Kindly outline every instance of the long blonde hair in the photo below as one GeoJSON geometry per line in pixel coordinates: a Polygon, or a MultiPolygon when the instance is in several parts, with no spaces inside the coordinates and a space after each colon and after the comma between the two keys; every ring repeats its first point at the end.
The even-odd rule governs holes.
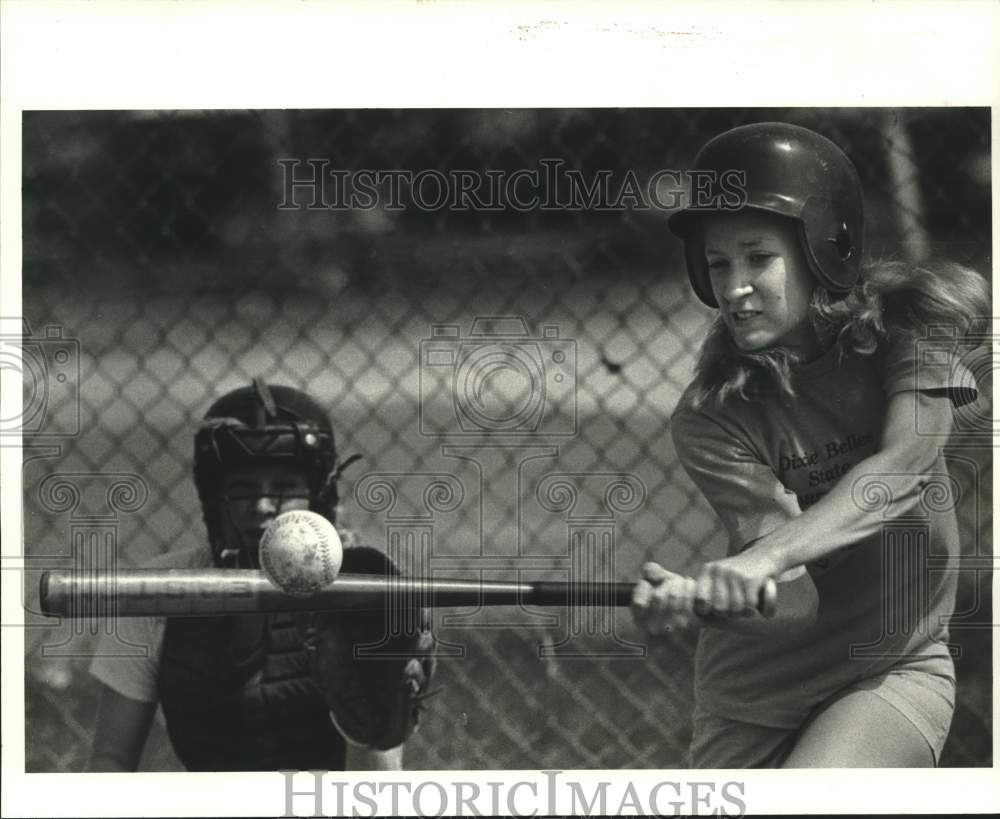
{"type": "MultiPolygon", "coordinates": [[[[989,316],[991,307],[989,283],[975,271],[953,262],[915,264],[899,261],[879,261],[865,267],[859,283],[845,296],[834,298],[825,288],[818,286],[814,291],[810,307],[810,319],[824,349],[837,345],[841,356],[874,354],[883,340],[903,337],[924,338],[929,327],[944,325],[955,328],[958,336],[966,335],[974,319],[989,316]]],[[[749,400],[764,389],[774,389],[790,398],[795,395],[790,366],[797,361],[795,354],[781,346],[750,352],[741,350],[736,346],[728,329],[719,316],[710,329],[695,366],[693,397],[696,406],[711,404],[722,405],[734,400],[749,400]]]]}

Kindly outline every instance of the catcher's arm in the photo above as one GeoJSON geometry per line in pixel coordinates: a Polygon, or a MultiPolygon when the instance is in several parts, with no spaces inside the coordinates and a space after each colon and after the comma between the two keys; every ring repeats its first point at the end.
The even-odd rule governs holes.
{"type": "Polygon", "coordinates": [[[403,770],[403,745],[386,751],[377,751],[347,743],[346,770],[351,771],[396,771],[403,770]]]}
{"type": "Polygon", "coordinates": [[[657,563],[650,562],[643,566],[641,578],[634,590],[631,610],[637,625],[651,635],[658,635],[672,630],[709,627],[745,634],[771,636],[796,633],[814,624],[818,607],[818,596],[814,585],[806,570],[800,567],[787,572],[778,579],[772,604],[774,616],[764,616],[759,610],[749,610],[741,615],[727,616],[712,614],[701,616],[697,611],[695,597],[698,583],[692,578],[670,572],[657,563]]]}
{"type": "Polygon", "coordinates": [[[102,683],[100,689],[98,709],[94,736],[87,770],[91,772],[132,772],[137,770],[157,707],[156,702],[146,702],[129,698],[102,683]]]}

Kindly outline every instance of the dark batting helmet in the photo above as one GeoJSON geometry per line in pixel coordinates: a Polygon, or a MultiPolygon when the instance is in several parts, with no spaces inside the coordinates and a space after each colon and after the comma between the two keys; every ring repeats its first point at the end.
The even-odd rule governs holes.
{"type": "MultiPolygon", "coordinates": [[[[223,476],[230,470],[263,464],[289,464],[303,469],[309,489],[310,508],[334,523],[338,500],[337,479],[342,468],[355,458],[339,465],[332,426],[324,410],[307,394],[291,387],[266,384],[257,377],[250,386],[239,388],[221,397],[209,408],[195,436],[194,457],[194,477],[216,565],[233,565],[230,558],[236,557],[238,566],[256,565],[250,555],[234,553],[233,544],[225,544],[220,541],[221,490],[223,476]]],[[[240,553],[246,545],[255,551],[256,544],[240,544],[240,553]]]]}
{"type": "MultiPolygon", "coordinates": [[[[830,140],[806,128],[785,123],[759,123],[734,128],[713,138],[700,150],[693,164],[697,172],[707,171],[706,179],[727,180],[730,187],[735,171],[746,194],[745,207],[790,218],[797,223],[800,240],[809,265],[817,281],[834,295],[849,292],[860,278],[863,238],[863,199],[859,175],[847,155],[830,140]]],[[[695,292],[706,305],[719,307],[711,288],[699,217],[726,209],[719,201],[732,202],[731,190],[724,188],[722,197],[717,180],[710,196],[671,216],[668,223],[673,233],[684,240],[687,269],[695,292]]]]}

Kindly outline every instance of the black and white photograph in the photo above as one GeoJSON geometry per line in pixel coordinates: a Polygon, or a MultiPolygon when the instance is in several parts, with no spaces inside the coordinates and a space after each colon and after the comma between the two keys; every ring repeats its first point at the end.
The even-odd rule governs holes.
{"type": "Polygon", "coordinates": [[[228,105],[38,106],[17,111],[19,271],[5,264],[2,318],[4,509],[19,508],[20,534],[4,526],[5,637],[16,632],[24,673],[4,678],[4,696],[22,716],[23,775],[78,774],[72,781],[185,782],[196,772],[201,795],[243,773],[269,777],[267,815],[754,814],[754,771],[792,768],[875,781],[909,768],[946,780],[995,770],[994,736],[993,377],[1000,326],[993,314],[993,109],[989,103],[560,105],[454,104],[247,105],[228,105]]]}

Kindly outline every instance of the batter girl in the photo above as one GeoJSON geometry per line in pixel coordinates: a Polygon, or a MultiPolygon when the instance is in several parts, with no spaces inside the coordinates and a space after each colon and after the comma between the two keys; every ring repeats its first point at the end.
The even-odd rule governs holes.
{"type": "Polygon", "coordinates": [[[696,706],[690,764],[697,768],[934,766],[947,736],[954,707],[955,674],[947,639],[956,590],[959,540],[950,480],[940,451],[953,425],[953,408],[976,398],[974,381],[953,352],[929,366],[918,355],[933,328],[946,327],[964,335],[971,319],[990,313],[988,285],[978,274],[953,264],[931,268],[898,262],[861,265],[863,206],[859,175],[837,145],[806,128],[767,122],[729,130],[705,144],[694,165],[720,177],[735,170],[744,175],[745,201],[721,196],[673,215],[669,227],[684,240],[690,281],[699,299],[720,312],[697,361],[696,374],[672,417],[672,436],[682,465],[716,511],[729,537],[728,557],[706,564],[695,579],[673,574],[654,562],[644,566],[632,606],[636,621],[652,635],[677,627],[701,627],[695,662],[696,706]]]}

